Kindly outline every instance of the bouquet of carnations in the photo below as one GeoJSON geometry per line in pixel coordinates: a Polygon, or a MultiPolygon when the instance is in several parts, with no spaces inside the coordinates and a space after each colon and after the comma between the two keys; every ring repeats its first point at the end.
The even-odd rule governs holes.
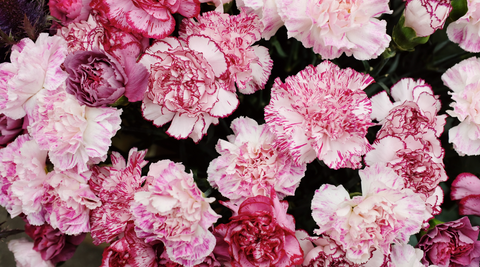
{"type": "Polygon", "coordinates": [[[106,242],[101,267],[214,266],[347,266],[351,267],[412,266],[479,266],[480,258],[479,226],[474,216],[480,216],[480,168],[475,162],[480,154],[480,59],[471,54],[480,52],[480,0],[322,0],[48,0],[4,0],[0,4],[0,35],[5,61],[0,66],[0,203],[12,217],[20,216],[25,222],[25,233],[32,239],[12,239],[8,244],[18,266],[55,266],[69,260],[88,233],[96,246],[106,242]]]}

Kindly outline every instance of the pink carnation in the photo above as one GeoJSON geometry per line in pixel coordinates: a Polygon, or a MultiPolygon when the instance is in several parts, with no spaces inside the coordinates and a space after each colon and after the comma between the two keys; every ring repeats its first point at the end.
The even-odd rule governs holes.
{"type": "Polygon", "coordinates": [[[148,244],[147,244],[141,239],[136,236],[133,223],[130,223],[126,226],[124,235],[122,238],[114,242],[104,250],[101,267],[158,267],[157,263],[155,259],[155,250],[148,244]]]}
{"type": "Polygon", "coordinates": [[[416,36],[423,37],[428,36],[432,34],[439,29],[443,29],[445,22],[448,17],[452,7],[449,0],[407,0],[404,16],[405,16],[405,26],[414,29],[416,33],[416,36]]]}
{"type": "Polygon", "coordinates": [[[302,245],[302,243],[306,244],[302,246],[305,255],[304,260],[302,266],[311,267],[337,266],[346,267],[354,267],[359,266],[350,261],[345,257],[345,251],[341,250],[343,249],[327,236],[323,237],[312,237],[308,236],[308,234],[297,231],[297,237],[302,245]]]}
{"type": "Polygon", "coordinates": [[[162,39],[168,36],[174,31],[175,25],[175,20],[172,14],[177,13],[187,18],[196,17],[200,11],[200,3],[196,0],[172,0],[166,1],[144,0],[140,1],[136,0],[93,0],[91,6],[98,11],[110,21],[114,26],[127,32],[137,33],[149,38],[162,39]]]}
{"type": "Polygon", "coordinates": [[[87,20],[91,9],[89,5],[92,0],[51,0],[48,2],[50,13],[51,15],[61,21],[63,25],[67,25],[73,22],[78,22],[83,20],[87,20]]]}
{"type": "Polygon", "coordinates": [[[138,237],[144,238],[147,243],[158,241],[162,241],[165,245],[168,257],[173,261],[189,267],[201,263],[212,252],[215,245],[215,237],[207,230],[220,217],[211,208],[209,203],[214,202],[213,198],[205,199],[193,180],[193,175],[185,172],[183,165],[166,160],[151,164],[148,175],[153,177],[153,181],[147,185],[147,191],[135,193],[134,201],[131,205],[131,210],[135,223],[135,230],[138,237]]]}
{"type": "Polygon", "coordinates": [[[287,77],[284,84],[277,78],[273,86],[270,104],[265,107],[265,119],[267,124],[278,137],[278,145],[283,149],[289,150],[296,163],[312,162],[316,158],[322,160],[331,168],[337,169],[346,167],[355,168],[360,168],[361,156],[371,149],[365,136],[368,129],[372,124],[370,119],[371,102],[363,90],[374,81],[370,76],[359,73],[350,68],[342,70],[331,62],[325,61],[316,67],[308,66],[296,75],[287,77]]]}
{"type": "Polygon", "coordinates": [[[214,253],[227,256],[230,260],[229,264],[234,267],[243,267],[266,266],[286,267],[301,264],[303,260],[303,252],[295,235],[295,227],[293,216],[287,214],[288,202],[280,202],[275,195],[271,198],[263,196],[247,198],[238,208],[238,212],[234,211],[234,215],[230,219],[230,223],[219,225],[214,229],[218,244],[214,253]]]}
{"type": "Polygon", "coordinates": [[[99,207],[93,210],[90,215],[91,233],[93,239],[93,243],[97,245],[103,242],[110,242],[116,237],[124,232],[128,221],[133,220],[130,210],[130,203],[133,201],[135,192],[141,191],[142,185],[146,180],[146,177],[141,177],[142,169],[148,162],[144,160],[146,150],[138,152],[136,148],[132,148],[129,153],[128,162],[127,164],[124,158],[117,152],[112,152],[111,157],[113,167],[103,167],[93,166],[93,174],[91,178],[88,182],[92,190],[99,198],[103,204],[99,207]]]}
{"type": "Polygon", "coordinates": [[[55,267],[50,260],[46,261],[42,259],[41,254],[33,249],[35,243],[29,242],[25,237],[20,239],[12,240],[8,242],[8,249],[13,252],[15,258],[16,266],[19,267],[55,267]]]}
{"type": "MultiPolygon", "coordinates": [[[[440,182],[445,182],[448,178],[444,168],[443,159],[443,148],[440,155],[435,154],[436,149],[426,146],[420,141],[410,137],[403,140],[394,136],[387,136],[380,139],[377,139],[373,145],[373,149],[365,156],[365,160],[367,167],[379,163],[383,163],[389,168],[393,169],[398,175],[404,179],[405,187],[411,189],[416,193],[420,194],[420,196],[427,204],[427,208],[434,216],[441,212],[440,206],[443,201],[443,192],[439,185],[440,182]]],[[[439,140],[433,146],[441,147],[439,140]]]]}
{"type": "Polygon", "coordinates": [[[480,52],[480,10],[480,0],[470,0],[466,1],[468,10],[464,15],[455,21],[449,24],[447,28],[447,35],[449,39],[453,42],[458,44],[461,48],[469,52],[473,52],[475,53],[480,52]]]}
{"type": "Polygon", "coordinates": [[[280,151],[273,146],[276,137],[266,125],[259,125],[253,120],[249,118],[241,117],[232,121],[231,127],[235,134],[227,137],[229,141],[219,140],[216,149],[220,156],[212,161],[208,168],[208,180],[212,186],[218,188],[221,194],[236,203],[241,202],[246,198],[259,195],[270,196],[271,188],[282,198],[288,195],[294,195],[295,191],[304,175],[306,168],[306,164],[299,165],[295,164],[290,156],[280,151]]]}
{"type": "Polygon", "coordinates": [[[262,38],[269,40],[276,33],[278,29],[284,25],[284,24],[277,8],[277,1],[273,0],[235,0],[236,4],[239,9],[244,9],[248,13],[254,13],[258,15],[263,26],[261,30],[262,38]]]}
{"type": "Polygon", "coordinates": [[[314,233],[327,235],[345,251],[348,260],[358,264],[367,262],[374,250],[379,250],[385,255],[390,254],[390,244],[394,242],[406,243],[411,235],[419,232],[424,221],[428,220],[432,216],[426,210],[425,203],[420,197],[409,189],[404,189],[404,184],[402,178],[396,175],[394,171],[380,164],[376,164],[359,172],[362,184],[362,196],[356,196],[352,198],[342,185],[336,187],[328,184],[322,185],[315,193],[312,203],[312,216],[319,227],[314,233]]]}
{"type": "Polygon", "coordinates": [[[473,215],[480,216],[480,179],[474,175],[470,173],[461,173],[456,177],[451,186],[451,200],[459,200],[459,215],[473,215]]]}
{"type": "Polygon", "coordinates": [[[252,46],[255,42],[259,41],[261,37],[261,24],[257,15],[252,13],[248,15],[243,12],[235,16],[212,11],[203,14],[199,17],[195,19],[184,19],[181,24],[179,33],[180,37],[185,39],[192,34],[204,35],[210,38],[219,46],[220,50],[224,53],[227,60],[228,70],[226,74],[229,78],[231,91],[236,91],[235,87],[235,83],[242,94],[251,94],[260,89],[263,89],[270,75],[273,64],[268,52],[267,48],[258,45],[252,46]]]}
{"type": "Polygon", "coordinates": [[[235,110],[239,102],[235,93],[231,91],[218,79],[227,72],[227,63],[224,55],[214,41],[204,36],[192,35],[184,42],[170,37],[156,42],[150,47],[139,61],[150,71],[149,84],[143,103],[143,114],[146,119],[152,120],[155,125],[162,126],[170,121],[172,122],[166,133],[180,140],[190,137],[197,143],[206,132],[210,124],[218,124],[218,118],[227,116],[235,110]]]}
{"type": "Polygon", "coordinates": [[[90,232],[89,215],[91,210],[95,209],[101,205],[100,199],[94,195],[87,183],[92,173],[89,171],[78,174],[76,172],[68,171],[62,172],[54,170],[48,174],[48,178],[44,185],[47,190],[43,197],[42,203],[46,210],[45,220],[54,228],[58,229],[63,233],[70,235],[77,235],[83,233],[90,232]]]}
{"type": "Polygon", "coordinates": [[[52,91],[39,97],[39,105],[35,108],[32,122],[30,127],[30,132],[39,145],[41,149],[48,150],[49,157],[54,166],[60,170],[65,170],[76,168],[79,173],[86,171],[89,164],[96,164],[106,159],[108,150],[111,143],[111,139],[120,128],[121,121],[120,116],[122,111],[115,108],[105,107],[101,107],[97,108],[80,105],[73,95],[68,95],[64,90],[57,90],[56,92],[52,91]]]}
{"type": "Polygon", "coordinates": [[[453,144],[454,149],[461,155],[480,155],[480,111],[479,91],[480,85],[480,59],[473,57],[462,61],[446,71],[441,78],[445,85],[454,92],[450,92],[453,101],[450,105],[453,109],[446,112],[452,117],[456,117],[460,120],[460,124],[449,129],[449,142],[453,144]]]}
{"type": "Polygon", "coordinates": [[[382,13],[391,13],[388,4],[388,0],[341,1],[335,0],[315,1],[309,0],[277,0],[278,12],[285,24],[289,38],[293,37],[300,41],[307,48],[313,47],[313,51],[320,54],[325,59],[332,59],[340,57],[343,52],[348,56],[352,55],[359,60],[367,60],[378,57],[389,45],[391,38],[386,32],[386,21],[382,21],[377,19],[382,13]]]}
{"type": "Polygon", "coordinates": [[[55,90],[64,82],[68,75],[61,68],[67,53],[65,40],[61,37],[55,36],[50,37],[47,33],[41,33],[35,43],[29,38],[25,38],[13,46],[10,58],[11,63],[0,63],[0,112],[11,118],[16,119],[23,117],[35,107],[37,99],[36,94],[43,89],[51,90],[55,90]]]}

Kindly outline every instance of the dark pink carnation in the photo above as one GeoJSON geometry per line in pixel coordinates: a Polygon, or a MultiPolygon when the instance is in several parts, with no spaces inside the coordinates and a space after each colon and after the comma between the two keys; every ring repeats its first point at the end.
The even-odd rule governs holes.
{"type": "Polygon", "coordinates": [[[103,242],[110,242],[116,237],[124,231],[128,221],[132,219],[130,211],[130,202],[133,201],[134,194],[141,189],[141,186],[145,181],[147,177],[141,176],[142,168],[148,163],[144,159],[147,150],[137,152],[137,148],[132,148],[130,151],[127,164],[119,153],[113,151],[111,157],[113,167],[93,167],[93,173],[92,178],[88,181],[93,192],[99,197],[102,202],[101,206],[91,211],[90,217],[91,233],[93,239],[93,243],[97,245],[103,242]]]}
{"type": "Polygon", "coordinates": [[[28,123],[26,119],[28,117],[25,117],[21,119],[16,120],[8,117],[3,114],[0,114],[0,148],[5,146],[9,143],[13,141],[16,137],[22,134],[27,133],[27,131],[26,131],[28,123]]]}
{"type": "Polygon", "coordinates": [[[477,241],[479,233],[479,226],[472,227],[468,217],[462,217],[460,219],[442,224],[437,225],[420,239],[417,246],[424,251],[424,256],[422,260],[423,264],[428,265],[433,264],[439,267],[459,267],[463,266],[474,267],[479,266],[480,260],[480,241],[477,241]]]}
{"type": "Polygon", "coordinates": [[[152,247],[136,236],[134,229],[133,223],[129,223],[126,228],[124,237],[114,242],[104,250],[103,255],[102,263],[100,267],[154,267],[158,266],[155,260],[155,252],[152,247]]]}
{"type": "Polygon", "coordinates": [[[188,18],[194,17],[198,15],[200,11],[200,4],[198,0],[171,0],[167,1],[145,0],[93,0],[91,4],[92,8],[103,14],[114,26],[127,32],[138,33],[146,37],[158,39],[162,39],[170,35],[173,31],[175,27],[175,20],[171,14],[177,13],[188,18]]]}
{"type": "Polygon", "coordinates": [[[229,223],[220,225],[214,230],[217,240],[223,240],[225,243],[220,242],[219,247],[214,253],[221,255],[226,255],[228,250],[232,266],[236,267],[259,266],[274,266],[279,267],[297,265],[303,263],[303,252],[295,235],[295,227],[292,215],[285,214],[289,204],[280,202],[276,196],[272,199],[264,196],[248,197],[240,206],[236,215],[231,217],[229,223]]]}
{"type": "Polygon", "coordinates": [[[33,249],[41,253],[42,259],[46,261],[50,260],[54,264],[70,259],[74,254],[78,245],[84,240],[86,234],[74,235],[67,235],[56,229],[52,228],[48,223],[40,226],[34,226],[25,221],[25,233],[34,240],[34,245],[33,249]]]}
{"type": "Polygon", "coordinates": [[[89,5],[92,0],[50,0],[48,3],[51,15],[56,18],[60,20],[64,26],[65,26],[73,22],[78,22],[82,20],[86,20],[88,18],[91,8],[89,5]]]}

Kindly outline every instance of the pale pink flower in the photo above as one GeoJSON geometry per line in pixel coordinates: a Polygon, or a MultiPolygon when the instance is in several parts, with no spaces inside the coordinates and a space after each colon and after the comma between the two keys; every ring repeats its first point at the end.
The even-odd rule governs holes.
{"type": "Polygon", "coordinates": [[[167,1],[145,0],[140,1],[136,0],[93,0],[90,6],[104,16],[116,27],[126,32],[137,33],[149,38],[162,39],[170,35],[175,30],[175,20],[172,14],[177,13],[187,18],[196,17],[200,11],[200,3],[196,0],[171,0],[167,1]]]}
{"type": "Polygon", "coordinates": [[[55,90],[64,82],[68,74],[61,69],[61,64],[63,63],[67,53],[65,40],[61,37],[55,36],[50,37],[47,33],[41,33],[35,43],[29,38],[25,38],[13,46],[10,58],[11,63],[4,63],[0,64],[0,98],[0,112],[11,118],[16,119],[23,117],[35,107],[37,99],[36,94],[43,89],[50,90],[55,90]]]}
{"type": "Polygon", "coordinates": [[[302,247],[305,255],[304,260],[302,266],[311,267],[337,266],[346,267],[357,267],[358,265],[348,260],[345,256],[345,251],[341,250],[343,249],[327,236],[323,237],[311,237],[306,234],[297,234],[300,231],[296,231],[296,234],[300,242],[300,244],[305,243],[302,247]]]}
{"type": "MultiPolygon", "coordinates": [[[[404,179],[405,187],[411,189],[421,197],[427,203],[427,208],[434,216],[441,212],[440,206],[443,201],[443,192],[439,185],[440,182],[445,182],[448,178],[444,168],[443,159],[443,149],[439,150],[442,152],[439,156],[434,153],[438,150],[425,145],[419,140],[417,140],[410,136],[403,140],[394,136],[386,136],[380,139],[377,139],[373,145],[373,150],[366,154],[365,158],[365,162],[368,167],[377,163],[382,163],[393,170],[404,179]]],[[[431,145],[441,147],[440,143],[437,139],[437,142],[431,145]]]]}
{"type": "Polygon", "coordinates": [[[54,267],[50,260],[46,261],[42,259],[41,254],[33,249],[35,243],[28,241],[25,237],[24,238],[12,240],[8,242],[8,249],[13,252],[15,258],[16,266],[19,267],[54,267]]]}
{"type": "MultiPolygon", "coordinates": [[[[419,79],[415,81],[411,78],[404,78],[397,82],[391,89],[391,95],[394,101],[393,104],[385,90],[371,98],[372,104],[372,112],[371,117],[379,122],[382,126],[381,130],[377,133],[377,138],[382,138],[389,135],[398,137],[404,139],[408,136],[412,136],[416,139],[421,140],[425,145],[430,145],[438,143],[437,139],[442,134],[446,120],[446,115],[437,115],[441,105],[438,96],[434,95],[433,91],[430,85],[426,84],[424,80],[419,79]]],[[[443,152],[440,146],[434,146],[437,155],[443,152]]]]}
{"type": "Polygon", "coordinates": [[[143,114],[146,119],[152,120],[155,125],[162,126],[170,121],[172,122],[166,133],[178,139],[192,138],[197,143],[206,132],[211,123],[218,124],[218,118],[227,116],[235,110],[239,102],[235,93],[228,90],[227,86],[219,81],[220,77],[227,71],[227,63],[225,57],[213,40],[205,36],[191,35],[185,42],[169,37],[158,41],[148,48],[140,60],[150,73],[148,88],[143,103],[143,114]]]}
{"type": "Polygon", "coordinates": [[[103,167],[93,166],[93,174],[89,182],[91,189],[99,198],[103,205],[95,209],[90,213],[91,234],[95,245],[105,242],[110,242],[116,237],[124,232],[128,221],[133,220],[130,210],[130,204],[134,198],[134,194],[142,189],[142,184],[146,181],[146,177],[141,177],[142,169],[148,162],[144,160],[146,150],[138,152],[136,148],[132,148],[129,153],[128,160],[128,164],[125,160],[118,152],[112,152],[111,157],[112,167],[103,167]]]}
{"type": "Polygon", "coordinates": [[[60,171],[54,170],[48,174],[48,177],[44,184],[46,191],[43,197],[42,203],[46,211],[45,219],[52,227],[58,229],[63,233],[70,235],[75,235],[83,233],[90,232],[89,215],[91,210],[95,209],[101,205],[100,199],[92,192],[87,182],[90,178],[91,172],[87,171],[80,174],[70,171],[60,171]]]}
{"type": "Polygon", "coordinates": [[[473,215],[480,216],[480,179],[474,175],[470,173],[460,173],[455,179],[452,184],[451,189],[451,200],[460,200],[458,204],[459,206],[459,215],[473,215]]]}
{"type": "Polygon", "coordinates": [[[284,84],[277,78],[272,88],[272,93],[270,104],[265,107],[265,122],[278,137],[278,144],[280,148],[289,150],[296,163],[310,163],[316,158],[324,161],[329,167],[335,169],[347,167],[352,168],[360,168],[361,156],[371,149],[365,136],[369,127],[372,125],[370,117],[371,109],[371,102],[363,90],[374,81],[369,75],[361,74],[350,68],[343,70],[329,61],[324,61],[316,67],[308,66],[296,75],[287,77],[284,84]]]}
{"type": "Polygon", "coordinates": [[[86,171],[89,164],[96,164],[106,159],[108,150],[111,143],[111,139],[120,128],[121,121],[120,116],[122,110],[108,107],[89,107],[80,105],[74,96],[68,94],[63,90],[52,91],[39,97],[38,104],[34,111],[32,123],[29,127],[29,131],[39,145],[41,149],[48,150],[49,157],[54,166],[60,170],[65,170],[76,168],[79,173],[86,171]]]}
{"type": "Polygon", "coordinates": [[[358,264],[367,262],[373,250],[379,250],[385,255],[390,254],[390,244],[394,242],[408,243],[410,235],[419,232],[424,221],[428,220],[431,216],[426,210],[425,203],[419,196],[409,189],[404,189],[403,179],[392,170],[381,164],[377,164],[360,171],[362,190],[362,196],[356,196],[352,198],[342,185],[336,187],[328,184],[322,185],[315,193],[312,203],[312,215],[319,228],[314,233],[327,235],[345,251],[347,259],[358,264]]]}
{"type": "Polygon", "coordinates": [[[228,67],[228,71],[224,75],[229,76],[228,80],[231,91],[236,91],[235,87],[235,83],[242,94],[251,94],[260,89],[263,89],[270,75],[273,64],[268,52],[267,48],[257,45],[251,46],[261,39],[261,24],[256,14],[247,14],[243,12],[235,16],[212,11],[203,14],[195,19],[184,19],[180,25],[179,36],[184,39],[193,34],[205,35],[214,41],[225,55],[228,67]]]}
{"type": "Polygon", "coordinates": [[[220,217],[212,209],[209,203],[213,202],[215,198],[204,198],[193,180],[193,175],[185,172],[183,165],[166,160],[151,164],[148,175],[153,177],[152,183],[145,185],[148,191],[135,193],[134,201],[131,205],[131,210],[134,219],[137,236],[144,239],[148,243],[158,241],[162,241],[165,245],[168,257],[173,261],[186,266],[191,266],[201,263],[212,252],[215,245],[215,237],[207,230],[220,217]]]}
{"type": "Polygon", "coordinates": [[[439,29],[443,29],[445,22],[448,17],[452,7],[449,0],[407,0],[404,13],[405,19],[405,26],[414,29],[416,33],[416,36],[421,37],[429,36],[439,29]]]}
{"type": "Polygon", "coordinates": [[[259,195],[270,196],[271,189],[273,188],[281,199],[288,195],[294,195],[295,191],[304,175],[306,168],[306,164],[296,165],[289,154],[278,150],[274,145],[276,137],[266,125],[258,125],[257,122],[249,118],[241,117],[232,121],[231,127],[234,134],[227,137],[229,141],[219,140],[217,144],[216,149],[220,156],[212,161],[209,166],[207,171],[208,175],[208,180],[213,187],[217,188],[222,195],[228,198],[235,203],[242,202],[246,198],[259,195]]]}
{"type": "Polygon", "coordinates": [[[273,0],[235,0],[236,4],[239,9],[244,8],[245,12],[250,13],[254,13],[258,15],[263,26],[261,30],[262,38],[269,40],[276,33],[278,29],[284,25],[284,23],[281,18],[277,9],[277,2],[279,1],[273,0]]]}
{"type": "Polygon", "coordinates": [[[480,155],[480,59],[473,57],[462,61],[449,69],[442,75],[442,82],[454,92],[450,92],[453,102],[449,105],[454,109],[446,111],[451,117],[456,117],[460,120],[460,124],[449,129],[449,142],[453,144],[454,149],[461,155],[480,155]]]}
{"type": "Polygon", "coordinates": [[[395,267],[423,267],[425,266],[421,261],[425,253],[419,248],[415,248],[408,244],[404,244],[396,243],[397,244],[392,244],[391,249],[392,251],[390,255],[390,265],[388,266],[395,267]]]}
{"type": "Polygon", "coordinates": [[[289,38],[293,37],[300,41],[307,48],[313,47],[313,51],[320,54],[325,59],[331,59],[338,58],[344,53],[348,56],[353,56],[359,60],[367,60],[378,57],[389,45],[391,38],[386,32],[386,21],[376,19],[383,13],[391,13],[388,4],[389,0],[365,0],[361,1],[355,0],[327,0],[323,1],[307,0],[277,0],[278,12],[285,24],[289,38]]]}
{"type": "Polygon", "coordinates": [[[447,35],[449,39],[453,42],[458,44],[461,48],[469,52],[480,52],[480,0],[469,0],[466,1],[468,9],[465,15],[464,15],[457,20],[449,24],[447,28],[447,35]]]}

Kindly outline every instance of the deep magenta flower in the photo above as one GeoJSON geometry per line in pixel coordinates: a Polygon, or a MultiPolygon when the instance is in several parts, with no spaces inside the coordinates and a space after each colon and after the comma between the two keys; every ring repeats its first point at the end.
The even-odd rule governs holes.
{"type": "Polygon", "coordinates": [[[417,246],[425,252],[422,262],[424,265],[433,264],[442,267],[460,267],[464,266],[473,267],[478,266],[480,261],[480,241],[477,241],[480,230],[478,226],[472,226],[467,216],[457,220],[437,225],[431,230],[421,237],[417,246]]]}
{"type": "Polygon", "coordinates": [[[298,163],[310,163],[316,158],[324,161],[331,169],[348,168],[360,168],[361,156],[370,150],[370,145],[365,137],[368,129],[372,125],[370,117],[371,109],[371,102],[363,90],[374,81],[369,75],[361,74],[350,68],[343,70],[329,61],[325,61],[315,67],[308,66],[296,75],[287,77],[284,84],[277,78],[273,86],[270,104],[265,107],[265,119],[267,124],[278,137],[278,145],[283,149],[289,150],[294,159],[298,163]]]}

